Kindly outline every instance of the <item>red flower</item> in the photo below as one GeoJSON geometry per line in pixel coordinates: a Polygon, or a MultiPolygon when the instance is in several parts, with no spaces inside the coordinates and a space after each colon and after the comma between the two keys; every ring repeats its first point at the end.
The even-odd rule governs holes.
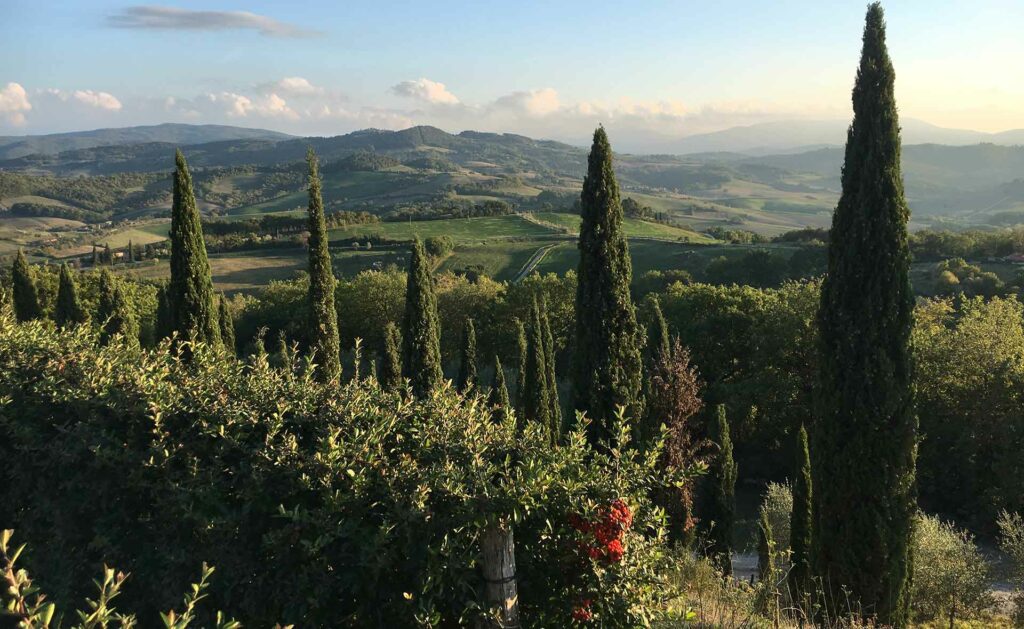
{"type": "Polygon", "coordinates": [[[624,549],[621,543],[618,539],[613,539],[607,546],[607,554],[610,561],[614,563],[621,561],[624,554],[624,549]]]}

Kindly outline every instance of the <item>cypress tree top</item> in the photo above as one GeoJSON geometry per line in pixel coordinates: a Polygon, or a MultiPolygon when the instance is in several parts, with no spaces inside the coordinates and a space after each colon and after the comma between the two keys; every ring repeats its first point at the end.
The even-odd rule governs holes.
{"type": "Polygon", "coordinates": [[[595,131],[581,197],[582,220],[578,245],[580,253],[576,302],[576,330],[573,367],[573,394],[575,408],[586,412],[593,421],[590,436],[592,442],[605,441],[611,438],[609,423],[620,405],[626,407],[627,415],[636,419],[642,415],[640,338],[635,311],[630,297],[631,264],[627,242],[622,228],[623,214],[618,187],[612,164],[612,151],[604,128],[600,127],[595,131]]]}
{"type": "Polygon", "coordinates": [[[29,265],[23,251],[19,249],[12,267],[13,297],[14,310],[17,321],[24,322],[40,318],[42,313],[37,290],[29,265]]]}
{"type": "Polygon", "coordinates": [[[916,509],[915,472],[917,422],[913,407],[909,342],[912,324],[913,296],[909,281],[908,208],[904,198],[900,164],[900,136],[894,92],[895,73],[886,48],[884,15],[878,2],[869,6],[863,37],[863,49],[852,98],[854,117],[848,133],[842,177],[842,193],[832,220],[827,275],[822,286],[819,317],[821,364],[818,397],[819,424],[813,430],[815,568],[818,576],[833,588],[833,600],[844,600],[837,588],[848,588],[852,602],[884,624],[905,626],[909,609],[909,553],[912,524],[916,509]]]}
{"type": "Polygon", "coordinates": [[[210,268],[202,232],[200,217],[196,204],[190,174],[183,154],[178,150],[175,157],[176,167],[173,182],[173,195],[170,235],[171,252],[170,257],[170,282],[168,286],[168,301],[171,330],[177,332],[182,339],[213,343],[219,342],[219,333],[210,268]]]}
{"type": "Polygon", "coordinates": [[[791,569],[788,575],[790,591],[798,602],[805,596],[810,594],[811,582],[810,554],[812,542],[813,526],[811,503],[813,490],[808,438],[805,428],[801,426],[798,435],[797,453],[798,461],[793,487],[793,503],[791,516],[790,545],[792,554],[791,569]]]}
{"type": "Polygon", "coordinates": [[[58,327],[66,328],[83,323],[88,319],[79,299],[73,274],[68,264],[64,262],[60,268],[59,283],[54,313],[54,319],[58,327]]]}
{"type": "Polygon", "coordinates": [[[440,331],[435,292],[428,258],[421,240],[416,238],[413,246],[407,278],[406,300],[402,334],[403,338],[403,375],[411,381],[413,393],[422,398],[443,382],[443,376],[440,353],[440,331]]]}
{"type": "Polygon", "coordinates": [[[340,377],[340,346],[337,312],[335,306],[335,282],[328,245],[317,158],[311,147],[307,152],[308,174],[309,284],[310,319],[308,331],[310,346],[314,353],[314,360],[317,365],[315,376],[322,382],[328,382],[340,377]]]}

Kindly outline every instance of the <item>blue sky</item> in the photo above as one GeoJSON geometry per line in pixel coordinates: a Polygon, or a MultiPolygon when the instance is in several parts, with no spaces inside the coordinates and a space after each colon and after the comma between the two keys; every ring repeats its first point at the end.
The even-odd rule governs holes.
{"type": "MultiPolygon", "coordinates": [[[[837,119],[849,117],[849,92],[856,66],[865,3],[808,1],[636,2],[287,2],[208,0],[142,5],[106,0],[3,0],[0,10],[0,133],[33,133],[170,121],[227,123],[300,133],[333,134],[370,126],[395,128],[424,123],[455,131],[471,128],[581,141],[598,121],[631,141],[675,137],[764,121],[796,118],[837,119]]],[[[902,114],[943,126],[995,131],[1024,126],[1024,41],[1018,30],[1024,22],[1024,3],[903,0],[885,2],[890,48],[898,74],[897,89],[902,114]]]]}

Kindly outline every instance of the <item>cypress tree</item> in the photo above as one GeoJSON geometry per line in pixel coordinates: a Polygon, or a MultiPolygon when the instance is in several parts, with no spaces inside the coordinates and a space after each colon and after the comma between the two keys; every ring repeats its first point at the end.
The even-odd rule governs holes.
{"type": "Polygon", "coordinates": [[[811,578],[810,554],[812,545],[812,480],[808,438],[805,428],[801,426],[798,435],[798,462],[793,489],[793,504],[791,516],[790,542],[791,554],[791,569],[788,575],[789,586],[794,601],[800,602],[810,592],[811,578]]]}
{"type": "Polygon", "coordinates": [[[878,2],[868,6],[860,65],[853,91],[854,119],[848,131],[840,199],[833,217],[828,254],[828,272],[822,284],[819,315],[821,364],[818,391],[818,421],[813,430],[814,569],[828,589],[829,600],[846,601],[884,625],[906,626],[909,611],[910,543],[916,508],[915,472],[917,427],[912,391],[912,359],[909,347],[914,299],[909,281],[908,210],[904,197],[900,163],[900,134],[894,92],[894,70],[886,49],[884,14],[878,2]]]}
{"type": "Polygon", "coordinates": [[[127,248],[127,262],[135,262],[134,255],[134,251],[131,239],[129,240],[127,248]]]}
{"type": "Polygon", "coordinates": [[[527,395],[526,377],[529,353],[527,337],[524,322],[516,317],[515,321],[517,332],[518,366],[516,387],[517,397],[517,405],[516,409],[520,419],[525,416],[527,395]]]}
{"type": "Polygon", "coordinates": [[[653,296],[649,299],[648,314],[649,323],[647,344],[648,362],[649,366],[658,360],[660,355],[669,355],[671,347],[671,341],[668,325],[661,308],[659,299],[653,296]]]}
{"type": "Polygon", "coordinates": [[[384,390],[394,391],[400,389],[402,385],[402,372],[401,353],[402,341],[401,334],[397,326],[393,322],[389,322],[385,325],[379,381],[384,390]]]}
{"type": "Polygon", "coordinates": [[[317,364],[315,375],[320,382],[327,382],[338,379],[341,371],[338,317],[335,305],[335,281],[329,252],[317,157],[311,147],[307,152],[308,175],[309,283],[310,320],[309,325],[309,342],[317,364]]]}
{"type": "Polygon", "coordinates": [[[276,354],[279,368],[291,377],[293,372],[294,360],[292,350],[284,330],[280,330],[278,334],[277,347],[276,354]]]}
{"type": "Polygon", "coordinates": [[[99,265],[99,255],[97,247],[95,242],[92,247],[92,264],[94,267],[99,265]]]}
{"type": "Polygon", "coordinates": [[[54,320],[59,328],[70,328],[87,321],[87,316],[82,306],[77,293],[77,289],[73,273],[67,263],[63,263],[60,268],[59,283],[54,312],[54,320]]]}
{"type": "Polygon", "coordinates": [[[761,509],[758,525],[758,577],[759,581],[771,583],[775,580],[775,574],[774,550],[775,544],[773,531],[766,511],[761,509]]]}
{"type": "Polygon", "coordinates": [[[221,340],[225,348],[232,354],[236,354],[236,341],[235,337],[233,317],[228,306],[226,298],[222,293],[219,300],[218,321],[221,340]]]}
{"type": "Polygon", "coordinates": [[[466,392],[477,386],[477,364],[475,327],[472,319],[467,319],[463,331],[463,339],[461,360],[457,383],[458,390],[462,392],[466,392]]]}
{"type": "Polygon", "coordinates": [[[724,575],[728,576],[732,574],[731,558],[733,529],[735,517],[735,487],[738,471],[733,455],[733,448],[724,404],[719,404],[716,409],[716,417],[712,427],[711,441],[718,447],[712,466],[712,480],[714,485],[711,503],[712,513],[708,519],[712,520],[709,550],[713,561],[715,561],[724,575]]]}
{"type": "Polygon", "coordinates": [[[494,375],[489,396],[489,403],[495,408],[494,413],[494,419],[499,422],[503,422],[507,416],[510,408],[510,400],[506,384],[504,370],[497,354],[495,357],[494,375]]]}
{"type": "Polygon", "coordinates": [[[183,154],[178,150],[175,157],[176,169],[173,180],[173,194],[170,235],[170,282],[168,288],[168,298],[170,329],[178,334],[181,339],[209,343],[219,342],[219,333],[210,268],[201,228],[200,215],[197,209],[190,174],[183,154]]]}
{"type": "Polygon", "coordinates": [[[164,283],[160,283],[157,289],[157,305],[154,328],[154,335],[157,342],[169,337],[172,332],[172,325],[170,319],[170,310],[168,284],[164,283]]]}
{"type": "Polygon", "coordinates": [[[541,299],[541,314],[543,329],[543,348],[545,359],[545,378],[549,408],[549,419],[553,443],[560,441],[562,431],[562,420],[561,407],[558,393],[556,371],[556,351],[545,300],[541,299]]]}
{"type": "Polygon", "coordinates": [[[13,296],[14,310],[17,321],[24,322],[40,318],[42,314],[35,282],[28,263],[23,251],[19,249],[12,267],[13,296]]]}
{"type": "Polygon", "coordinates": [[[576,301],[576,328],[573,370],[573,394],[575,409],[586,412],[592,420],[589,437],[592,443],[611,440],[610,424],[619,405],[625,407],[628,417],[642,417],[640,340],[636,316],[630,294],[632,272],[628,245],[622,227],[623,216],[618,187],[612,164],[612,152],[605,130],[600,127],[595,131],[581,197],[582,220],[578,245],[580,252],[576,301]]]}
{"type": "Polygon", "coordinates": [[[100,334],[99,341],[101,345],[108,345],[115,336],[122,335],[126,341],[133,344],[138,342],[139,326],[133,310],[124,293],[120,282],[116,281],[109,269],[104,269],[101,273],[99,283],[99,295],[96,320],[100,327],[100,334]]]}
{"type": "Polygon", "coordinates": [[[113,257],[111,249],[108,243],[104,245],[103,258],[104,263],[110,265],[113,263],[113,257]]]}
{"type": "Polygon", "coordinates": [[[547,379],[547,360],[545,354],[545,349],[542,318],[539,305],[535,297],[533,303],[533,313],[529,333],[529,352],[526,370],[526,402],[523,422],[540,422],[547,434],[549,441],[554,442],[555,436],[551,430],[550,407],[550,400],[547,379]]]}
{"type": "Polygon", "coordinates": [[[411,381],[413,394],[421,398],[442,384],[443,378],[440,351],[440,334],[436,298],[428,259],[421,240],[416,238],[413,245],[407,280],[406,300],[402,334],[403,340],[403,375],[411,381]]]}

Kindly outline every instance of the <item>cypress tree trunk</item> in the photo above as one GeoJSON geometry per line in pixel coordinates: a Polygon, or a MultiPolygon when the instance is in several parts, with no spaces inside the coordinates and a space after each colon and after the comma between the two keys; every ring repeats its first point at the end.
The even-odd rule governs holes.
{"type": "Polygon", "coordinates": [[[557,444],[561,439],[563,431],[561,407],[558,392],[558,386],[556,374],[556,351],[545,300],[541,299],[542,317],[545,365],[545,374],[548,400],[549,404],[549,418],[553,442],[557,444]]]}
{"type": "Polygon", "coordinates": [[[551,432],[550,411],[550,400],[547,382],[547,362],[543,337],[543,325],[539,305],[535,297],[533,303],[533,312],[529,332],[529,352],[526,370],[526,383],[525,388],[526,398],[525,411],[522,421],[527,422],[536,422],[542,425],[549,441],[553,443],[554,436],[551,432]]]}
{"type": "Polygon", "coordinates": [[[525,418],[527,397],[526,392],[527,387],[526,380],[526,375],[529,357],[528,342],[524,322],[516,317],[515,323],[517,330],[517,347],[519,355],[516,387],[517,399],[517,412],[521,421],[524,416],[525,418]]]}
{"type": "Polygon", "coordinates": [[[335,305],[335,284],[328,244],[317,158],[311,147],[307,153],[308,173],[309,285],[309,343],[316,365],[314,376],[321,382],[331,382],[339,379],[341,374],[338,316],[335,305]]]}
{"type": "Polygon", "coordinates": [[[735,486],[738,470],[733,457],[733,448],[724,404],[719,404],[716,409],[716,419],[713,425],[712,441],[718,446],[712,469],[714,486],[712,500],[712,512],[708,519],[712,520],[709,551],[712,559],[726,576],[730,576],[732,572],[731,556],[733,531],[735,516],[735,486]]]}
{"type": "Polygon", "coordinates": [[[221,340],[225,348],[232,354],[236,354],[236,342],[234,330],[233,316],[230,311],[225,297],[222,292],[219,302],[218,320],[221,340]]]}
{"type": "Polygon", "coordinates": [[[498,356],[495,356],[494,375],[492,385],[489,396],[489,402],[495,408],[493,418],[498,422],[503,422],[507,417],[510,407],[510,400],[503,367],[498,356]]]}
{"type": "Polygon", "coordinates": [[[802,425],[798,434],[798,444],[797,453],[799,458],[793,488],[793,504],[791,516],[790,544],[791,552],[791,567],[788,577],[789,586],[793,599],[798,604],[802,606],[810,592],[811,581],[810,577],[811,573],[810,555],[812,544],[812,515],[811,502],[813,489],[807,432],[802,425]]]}
{"type": "Polygon", "coordinates": [[[586,412],[592,420],[588,436],[592,443],[609,442],[612,436],[610,426],[619,405],[625,407],[627,417],[642,418],[641,377],[641,360],[639,331],[629,289],[632,275],[629,251],[622,225],[623,216],[618,187],[612,165],[612,151],[603,126],[595,131],[581,198],[582,221],[578,245],[580,252],[576,301],[576,329],[573,368],[573,402],[577,410],[586,412]]]}
{"type": "Polygon", "coordinates": [[[397,326],[392,321],[385,324],[379,380],[382,388],[389,391],[398,391],[402,385],[402,372],[401,353],[402,341],[401,334],[397,326]]]}
{"type": "Polygon", "coordinates": [[[54,312],[54,320],[57,326],[64,329],[73,327],[85,322],[87,317],[78,296],[74,276],[68,264],[64,262],[60,268],[59,283],[54,312]]]}
{"type": "Polygon", "coordinates": [[[423,397],[443,383],[443,376],[439,344],[440,334],[435,293],[428,259],[422,242],[418,237],[413,244],[407,280],[406,300],[402,334],[403,338],[403,375],[410,380],[414,396],[423,397]]]}
{"type": "Polygon", "coordinates": [[[457,386],[459,391],[465,393],[478,385],[477,366],[475,326],[472,319],[467,319],[463,331],[463,340],[461,361],[458,375],[457,386]]]}
{"type": "Polygon", "coordinates": [[[830,236],[828,272],[822,286],[819,320],[821,363],[818,403],[820,424],[813,428],[814,568],[834,601],[848,601],[881,623],[901,627],[907,625],[909,609],[910,546],[916,503],[915,476],[917,425],[912,393],[912,357],[908,346],[912,324],[913,296],[909,280],[908,217],[900,168],[900,136],[894,92],[894,72],[886,49],[883,11],[877,2],[868,8],[863,40],[863,50],[853,94],[854,119],[849,129],[842,178],[842,193],[835,212],[830,236]],[[849,590],[849,596],[840,596],[841,588],[849,590]]]}
{"type": "Polygon", "coordinates": [[[17,321],[24,322],[40,318],[42,314],[36,286],[28,263],[23,251],[19,249],[12,267],[13,297],[14,311],[17,321]]]}
{"type": "Polygon", "coordinates": [[[100,332],[99,341],[101,345],[108,345],[117,335],[122,335],[126,341],[133,344],[138,342],[139,330],[139,324],[119,282],[116,282],[112,274],[108,269],[104,269],[100,275],[99,286],[99,296],[96,321],[100,326],[100,332]]]}
{"type": "Polygon", "coordinates": [[[168,298],[170,329],[178,334],[180,339],[212,344],[219,342],[219,333],[210,268],[202,232],[200,215],[197,209],[190,174],[183,154],[179,149],[176,153],[176,168],[173,184],[173,197],[170,234],[170,282],[168,288],[168,298]]]}

